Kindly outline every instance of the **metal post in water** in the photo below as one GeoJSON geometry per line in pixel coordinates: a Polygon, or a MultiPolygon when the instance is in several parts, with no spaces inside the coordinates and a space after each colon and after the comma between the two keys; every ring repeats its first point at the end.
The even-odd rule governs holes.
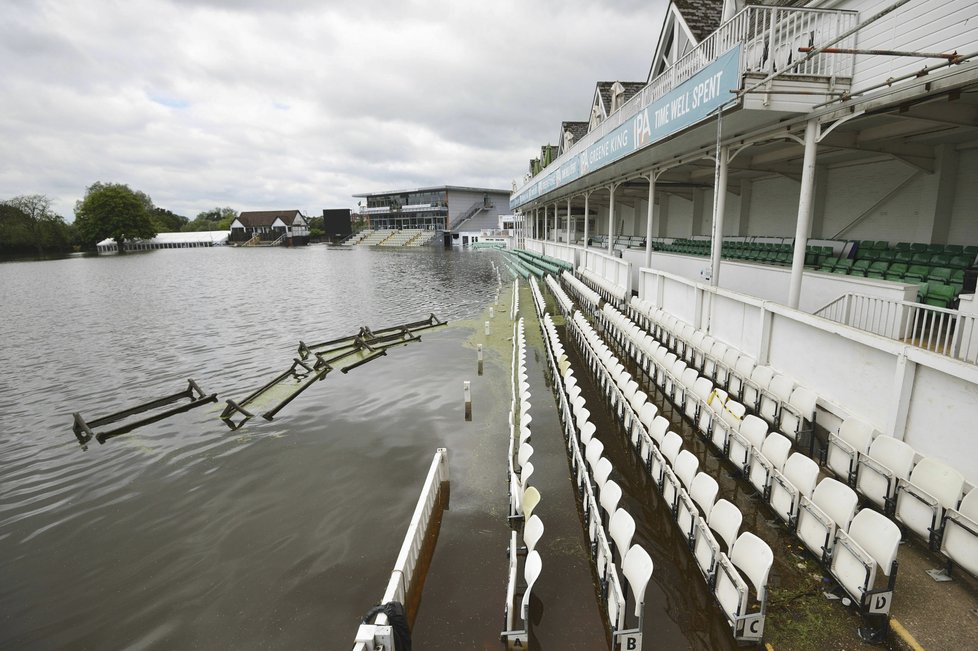
{"type": "Polygon", "coordinates": [[[490,306],[489,311],[489,313],[490,319],[494,319],[495,314],[494,313],[494,307],[490,306]]]}
{"type": "Polygon", "coordinates": [[[472,417],[472,411],[471,394],[470,381],[464,381],[463,384],[464,408],[465,416],[465,421],[471,421],[472,417]]]}
{"type": "Polygon", "coordinates": [[[489,336],[491,332],[490,325],[490,321],[485,321],[485,336],[489,336]]]}
{"type": "Polygon", "coordinates": [[[477,354],[478,366],[477,371],[479,376],[483,376],[483,345],[478,343],[477,354]]]}

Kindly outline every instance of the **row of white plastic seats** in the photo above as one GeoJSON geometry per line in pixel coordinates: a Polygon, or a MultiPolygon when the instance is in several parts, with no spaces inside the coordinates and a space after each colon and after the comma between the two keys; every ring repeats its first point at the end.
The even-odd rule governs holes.
{"type": "MultiPolygon", "coordinates": [[[[683,369],[680,377],[675,377],[676,369],[661,378],[662,388],[690,420],[731,463],[738,469],[768,502],[772,509],[827,566],[840,584],[860,605],[864,612],[869,610],[871,597],[877,599],[873,612],[884,614],[889,611],[895,577],[895,556],[900,537],[899,528],[885,516],[868,509],[854,529],[850,526],[858,499],[850,487],[851,498],[829,489],[823,490],[821,501],[814,501],[819,468],[813,460],[798,452],[791,454],[791,441],[780,433],[768,431],[768,424],[759,417],[745,414],[744,407],[713,386],[708,378],[698,376],[694,369],[683,369]],[[874,592],[877,567],[891,579],[881,593],[874,592]],[[842,551],[835,555],[831,553],[838,541],[842,541],[842,551]],[[813,522],[821,523],[820,536],[813,533],[813,522]],[[797,521],[805,516],[806,527],[802,528],[797,521]]],[[[664,439],[661,447],[668,452],[675,444],[664,439]]],[[[649,432],[653,439],[661,435],[661,428],[654,428],[649,432]]]]}
{"type": "Polygon", "coordinates": [[[546,305],[542,294],[540,290],[539,282],[535,276],[531,276],[530,279],[531,293],[538,317],[542,318],[546,310],[546,305]]]}
{"type": "Polygon", "coordinates": [[[519,313],[519,278],[517,277],[513,283],[512,302],[510,314],[511,320],[516,321],[519,313]]]}
{"type": "MultiPolygon", "coordinates": [[[[622,493],[620,486],[610,478],[612,464],[603,454],[603,444],[594,435],[595,429],[562,344],[552,319],[548,313],[544,318],[544,329],[559,405],[577,485],[582,496],[592,550],[604,594],[606,612],[613,628],[612,636],[624,640],[637,633],[634,644],[640,645],[644,606],[644,595],[653,570],[652,559],[640,545],[631,543],[635,528],[635,521],[626,510],[618,506],[622,493]],[[617,551],[623,574],[634,596],[634,626],[629,628],[626,624],[626,595],[618,576],[613,549],[617,551]]],[[[641,646],[623,645],[637,650],[641,646]]]]}
{"type": "Polygon", "coordinates": [[[598,293],[591,289],[569,271],[562,271],[561,277],[564,281],[571,289],[574,294],[581,300],[589,303],[592,308],[597,308],[601,305],[602,300],[598,293]]]}
{"type": "MultiPolygon", "coordinates": [[[[653,336],[663,350],[654,356],[666,365],[681,361],[692,367],[764,419],[794,441],[799,441],[805,433],[812,439],[816,414],[817,395],[806,387],[797,384],[790,378],[765,365],[758,365],[753,358],[653,306],[643,299],[633,297],[628,308],[632,318],[638,320],[653,336]]],[[[629,319],[619,312],[618,317],[629,319]]]]}
{"type": "Polygon", "coordinates": [[[578,272],[584,280],[588,283],[608,300],[613,300],[622,305],[627,300],[628,292],[626,288],[613,282],[594,272],[583,267],[579,267],[578,272]]]}
{"type": "Polygon", "coordinates": [[[528,606],[532,587],[542,570],[542,561],[535,547],[543,533],[543,523],[533,511],[539,502],[541,497],[538,489],[528,484],[533,473],[530,422],[530,395],[526,363],[526,343],[524,322],[522,318],[514,325],[513,380],[513,402],[510,414],[509,473],[510,485],[510,515],[517,528],[522,524],[521,535],[515,529],[511,534],[509,546],[509,566],[504,617],[506,629],[501,636],[512,641],[519,640],[525,643],[528,635],[528,606]],[[514,611],[516,586],[520,558],[525,558],[523,565],[523,574],[526,585],[519,608],[519,615],[523,622],[522,629],[516,629],[514,611]],[[517,545],[518,536],[525,544],[521,550],[517,545]],[[517,445],[517,452],[514,460],[513,450],[517,445]]]}
{"type": "Polygon", "coordinates": [[[612,406],[623,420],[631,440],[676,519],[677,524],[693,549],[704,575],[739,640],[759,640],[763,634],[763,617],[766,610],[766,587],[773,556],[769,546],[751,532],[738,533],[741,518],[732,516],[731,509],[740,515],[735,506],[724,500],[715,503],[718,487],[716,480],[698,469],[699,461],[691,451],[682,449],[682,436],[668,429],[669,421],[657,413],[657,408],[652,404],[583,316],[576,312],[573,322],[586,356],[598,376],[612,406]],[[731,513],[729,519],[717,514],[714,526],[726,543],[726,552],[722,551],[710,531],[710,517],[720,502],[720,513],[731,513]],[[752,615],[745,575],[753,586],[760,612],[752,615]],[[731,532],[730,524],[734,519],[737,523],[731,532]]]}
{"type": "Polygon", "coordinates": [[[919,456],[911,446],[890,436],[879,435],[871,425],[851,417],[843,422],[838,432],[830,435],[825,465],[841,480],[852,486],[867,499],[895,517],[897,521],[924,539],[933,550],[939,549],[947,558],[963,567],[973,575],[978,576],[978,506],[978,489],[968,484],[961,473],[937,458],[919,456]]]}
{"type": "MultiPolygon", "coordinates": [[[[921,537],[935,550],[939,548],[952,561],[964,567],[973,574],[978,574],[978,527],[971,526],[975,519],[956,510],[969,488],[960,472],[939,460],[917,456],[912,447],[891,437],[877,437],[873,427],[857,419],[851,418],[843,422],[838,433],[830,434],[826,464],[840,479],[853,486],[870,501],[921,537]],[[944,531],[950,518],[954,532],[949,544],[944,543],[944,531]]],[[[788,447],[782,439],[765,440],[765,457],[783,459],[788,447]]],[[[789,465],[785,475],[794,476],[796,485],[811,486],[812,471],[803,469],[800,461],[793,470],[789,465]]],[[[751,480],[759,489],[763,480],[750,469],[751,480]]],[[[683,363],[676,361],[673,376],[683,363]]],[[[754,374],[768,367],[755,367],[754,374]]],[[[741,428],[755,433],[760,429],[741,428]]],[[[783,512],[771,503],[783,518],[783,512]]],[[[782,416],[790,413],[787,407],[782,416]]],[[[978,495],[974,502],[978,509],[978,495]]],[[[755,436],[754,443],[761,439],[755,436]]]]}
{"type": "Polygon", "coordinates": [[[554,276],[548,275],[546,278],[546,283],[550,290],[556,298],[561,310],[562,314],[567,315],[571,314],[574,308],[574,303],[561,286],[554,276]]]}

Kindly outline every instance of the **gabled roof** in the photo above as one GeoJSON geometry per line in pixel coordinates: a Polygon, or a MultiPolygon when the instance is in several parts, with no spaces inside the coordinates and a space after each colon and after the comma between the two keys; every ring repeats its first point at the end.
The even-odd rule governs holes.
{"type": "Polygon", "coordinates": [[[647,82],[603,81],[597,83],[596,94],[601,98],[603,114],[606,118],[611,112],[612,96],[612,88],[615,83],[620,83],[624,89],[623,103],[628,101],[632,97],[643,89],[647,84],[647,82]]]}
{"type": "Polygon", "coordinates": [[[672,0],[698,43],[715,31],[720,25],[724,2],[720,0],[672,0]]]}
{"type": "Polygon", "coordinates": [[[301,212],[298,210],[282,210],[278,211],[258,211],[242,212],[237,219],[244,227],[271,226],[279,218],[286,224],[291,226],[297,217],[301,217],[301,212]]]}
{"type": "Polygon", "coordinates": [[[563,121],[561,125],[558,143],[558,153],[561,154],[564,152],[564,144],[565,142],[564,135],[568,131],[572,137],[572,143],[576,143],[588,133],[589,122],[585,121],[563,121]]]}

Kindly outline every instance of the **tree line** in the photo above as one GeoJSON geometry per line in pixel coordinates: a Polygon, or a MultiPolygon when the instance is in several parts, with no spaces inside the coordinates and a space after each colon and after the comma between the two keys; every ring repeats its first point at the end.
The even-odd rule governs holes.
{"type": "Polygon", "coordinates": [[[29,256],[58,255],[74,251],[94,250],[97,242],[113,237],[122,251],[124,241],[151,238],[161,232],[227,230],[239,213],[230,207],[218,207],[199,213],[193,220],[155,205],[149,196],[124,184],[96,182],[87,188],[85,196],[76,202],[74,210],[75,220],[71,224],[53,211],[51,198],[41,194],[23,195],[0,201],[0,256],[29,256]]]}

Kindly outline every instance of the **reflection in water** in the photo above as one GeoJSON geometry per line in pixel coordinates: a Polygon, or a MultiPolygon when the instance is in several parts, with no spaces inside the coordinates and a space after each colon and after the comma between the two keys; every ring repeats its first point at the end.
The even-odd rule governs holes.
{"type": "MultiPolygon", "coordinates": [[[[497,488],[498,476],[481,468],[471,432],[459,428],[457,387],[472,374],[470,355],[460,353],[471,330],[457,326],[425,333],[424,344],[407,346],[385,359],[315,386],[271,423],[255,418],[242,430],[230,431],[219,422],[220,406],[206,405],[139,428],[86,455],[65,431],[73,407],[84,405],[84,413],[107,414],[192,378],[227,395],[245,395],[294,354],[296,341],[320,341],[367,324],[401,323],[432,312],[448,320],[472,319],[495,294],[494,252],[328,250],[322,246],[302,249],[182,249],[143,255],[0,264],[0,296],[4,305],[0,415],[0,648],[119,648],[123,647],[294,648],[347,646],[362,613],[381,596],[433,449],[446,446],[453,451],[453,475],[468,480],[453,487],[453,508],[484,530],[494,527],[492,516],[473,507],[497,488]]],[[[495,613],[487,613],[490,630],[499,626],[495,613]]]]}

